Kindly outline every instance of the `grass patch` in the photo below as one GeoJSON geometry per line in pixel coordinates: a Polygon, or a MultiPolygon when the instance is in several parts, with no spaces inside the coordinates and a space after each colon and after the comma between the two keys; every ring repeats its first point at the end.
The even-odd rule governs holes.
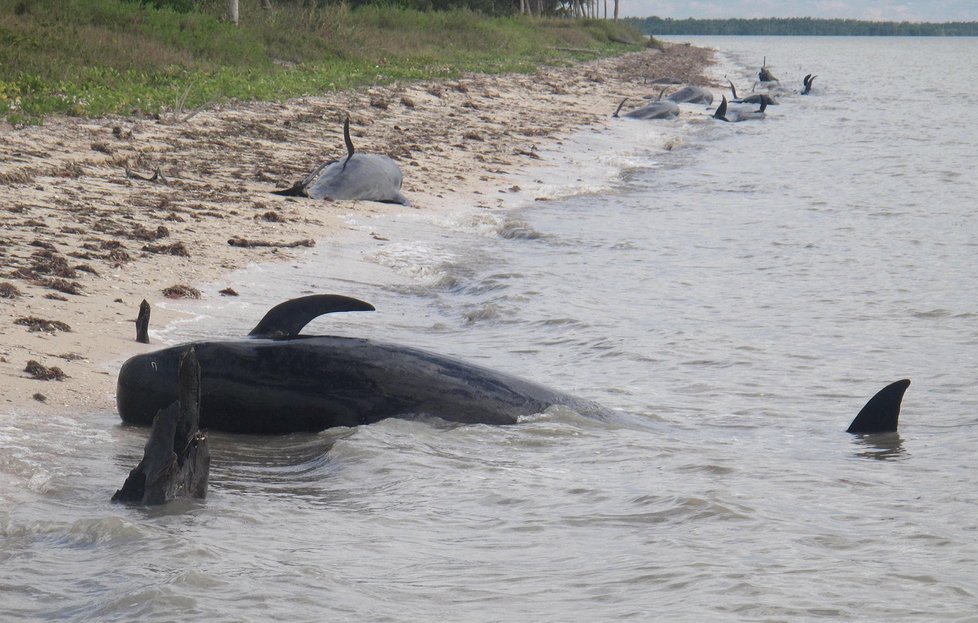
{"type": "Polygon", "coordinates": [[[487,17],[469,11],[421,12],[389,6],[364,6],[355,10],[342,5],[320,7],[282,4],[269,13],[243,2],[241,25],[237,27],[222,19],[223,2],[200,2],[196,11],[181,12],[129,0],[0,0],[0,115],[12,123],[37,123],[50,113],[83,116],[157,114],[181,102],[187,110],[225,100],[279,100],[372,84],[455,77],[465,72],[531,72],[540,66],[640,49],[643,37],[625,23],[602,20],[535,19],[523,17],[487,17]]]}

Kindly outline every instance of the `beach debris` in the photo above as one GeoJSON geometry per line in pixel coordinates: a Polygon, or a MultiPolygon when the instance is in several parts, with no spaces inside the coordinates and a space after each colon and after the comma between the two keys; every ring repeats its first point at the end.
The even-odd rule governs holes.
{"type": "Polygon", "coordinates": [[[219,293],[223,296],[239,296],[239,294],[232,288],[228,287],[219,291],[219,293]]]}
{"type": "Polygon", "coordinates": [[[315,241],[311,239],[304,239],[291,242],[275,242],[264,240],[253,240],[240,237],[233,237],[227,241],[230,246],[246,248],[259,247],[289,248],[304,247],[311,247],[315,246],[315,241]]]}
{"type": "Polygon", "coordinates": [[[201,292],[197,289],[189,286],[177,284],[163,289],[162,292],[166,298],[176,299],[187,298],[197,299],[201,298],[201,292]]]}
{"type": "Polygon", "coordinates": [[[191,346],[181,358],[177,375],[177,400],[155,414],[151,431],[145,446],[143,458],[129,474],[123,485],[111,498],[112,502],[147,505],[161,505],[178,498],[205,499],[209,473],[210,455],[206,437],[199,429],[200,403],[200,368],[195,348],[191,346]]]}
{"type": "Polygon", "coordinates": [[[46,381],[51,380],[63,381],[67,376],[58,366],[47,367],[35,360],[29,360],[24,370],[34,379],[46,381]]]}
{"type": "Polygon", "coordinates": [[[0,298],[13,299],[18,298],[22,295],[19,289],[15,285],[8,282],[0,282],[0,298]]]}
{"type": "Polygon", "coordinates": [[[66,323],[56,320],[49,320],[31,316],[18,318],[14,322],[14,324],[28,327],[29,332],[45,332],[52,333],[56,331],[71,332],[71,327],[66,323]]]}
{"type": "Polygon", "coordinates": [[[32,397],[35,401],[43,403],[46,402],[47,398],[43,393],[38,392],[32,395],[32,397]]]}
{"type": "Polygon", "coordinates": [[[144,299],[140,302],[138,314],[135,320],[136,332],[136,341],[145,344],[150,344],[148,333],[151,309],[149,303],[144,299]]]}
{"type": "Polygon", "coordinates": [[[157,183],[165,185],[168,185],[168,181],[163,174],[160,167],[157,167],[151,177],[144,176],[133,172],[127,165],[125,168],[125,174],[127,179],[157,183]]]}
{"type": "Polygon", "coordinates": [[[184,257],[190,257],[190,253],[186,246],[182,241],[169,244],[162,244],[158,245],[148,244],[144,245],[141,249],[142,251],[156,254],[169,255],[184,257]]]}

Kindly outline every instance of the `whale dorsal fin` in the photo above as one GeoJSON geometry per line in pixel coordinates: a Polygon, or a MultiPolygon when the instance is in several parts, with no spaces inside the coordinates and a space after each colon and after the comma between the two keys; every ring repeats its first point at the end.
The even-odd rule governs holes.
{"type": "Polygon", "coordinates": [[[737,93],[734,85],[731,80],[727,79],[730,86],[732,94],[732,98],[735,100],[738,99],[737,93]]]}
{"type": "Polygon", "coordinates": [[[312,320],[323,314],[336,312],[359,311],[372,311],[376,309],[370,304],[357,299],[340,295],[325,294],[302,297],[283,302],[270,309],[250,333],[248,337],[271,338],[294,338],[312,320]]]}
{"type": "Polygon", "coordinates": [[[713,118],[724,121],[728,121],[725,115],[728,107],[727,102],[725,95],[723,95],[721,104],[717,108],[713,116],[713,118]]]}
{"type": "Polygon", "coordinates": [[[847,430],[848,433],[867,434],[893,432],[897,430],[898,421],[902,400],[905,392],[911,382],[908,378],[895,382],[885,387],[872,397],[860,411],[847,430]]]}
{"type": "Polygon", "coordinates": [[[616,110],[613,114],[612,117],[617,118],[619,117],[619,113],[621,109],[627,101],[630,98],[626,97],[621,101],[616,110]]]}
{"type": "Polygon", "coordinates": [[[347,164],[354,154],[354,147],[350,135],[349,127],[350,119],[348,114],[345,119],[343,129],[344,141],[348,151],[348,156],[344,161],[341,170],[345,170],[347,164]]]}

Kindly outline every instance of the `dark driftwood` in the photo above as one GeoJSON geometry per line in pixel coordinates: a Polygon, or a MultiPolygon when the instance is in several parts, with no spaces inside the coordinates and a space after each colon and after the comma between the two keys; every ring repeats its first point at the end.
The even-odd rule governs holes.
{"type": "Polygon", "coordinates": [[[113,495],[112,501],[148,505],[159,505],[180,497],[203,499],[206,495],[210,458],[206,437],[198,430],[200,401],[200,369],[195,350],[191,346],[181,360],[178,375],[178,400],[156,414],[142,461],[131,471],[122,488],[113,495]]]}
{"type": "Polygon", "coordinates": [[[140,343],[149,344],[148,328],[150,317],[150,306],[145,299],[140,303],[137,319],[135,320],[136,330],[136,341],[140,343]]]}

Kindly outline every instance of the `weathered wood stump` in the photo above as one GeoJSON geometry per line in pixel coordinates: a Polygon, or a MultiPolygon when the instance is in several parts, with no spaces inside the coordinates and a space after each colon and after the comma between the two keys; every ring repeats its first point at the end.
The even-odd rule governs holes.
{"type": "Polygon", "coordinates": [[[136,341],[140,343],[149,344],[148,330],[151,310],[148,302],[144,298],[139,307],[139,311],[135,321],[136,329],[136,341]]]}
{"type": "Polygon", "coordinates": [[[181,358],[178,375],[178,400],[156,413],[142,461],[130,472],[123,486],[112,497],[113,502],[149,505],[160,505],[180,497],[203,499],[206,495],[210,458],[206,437],[198,430],[200,403],[200,369],[195,350],[192,346],[181,358]]]}

